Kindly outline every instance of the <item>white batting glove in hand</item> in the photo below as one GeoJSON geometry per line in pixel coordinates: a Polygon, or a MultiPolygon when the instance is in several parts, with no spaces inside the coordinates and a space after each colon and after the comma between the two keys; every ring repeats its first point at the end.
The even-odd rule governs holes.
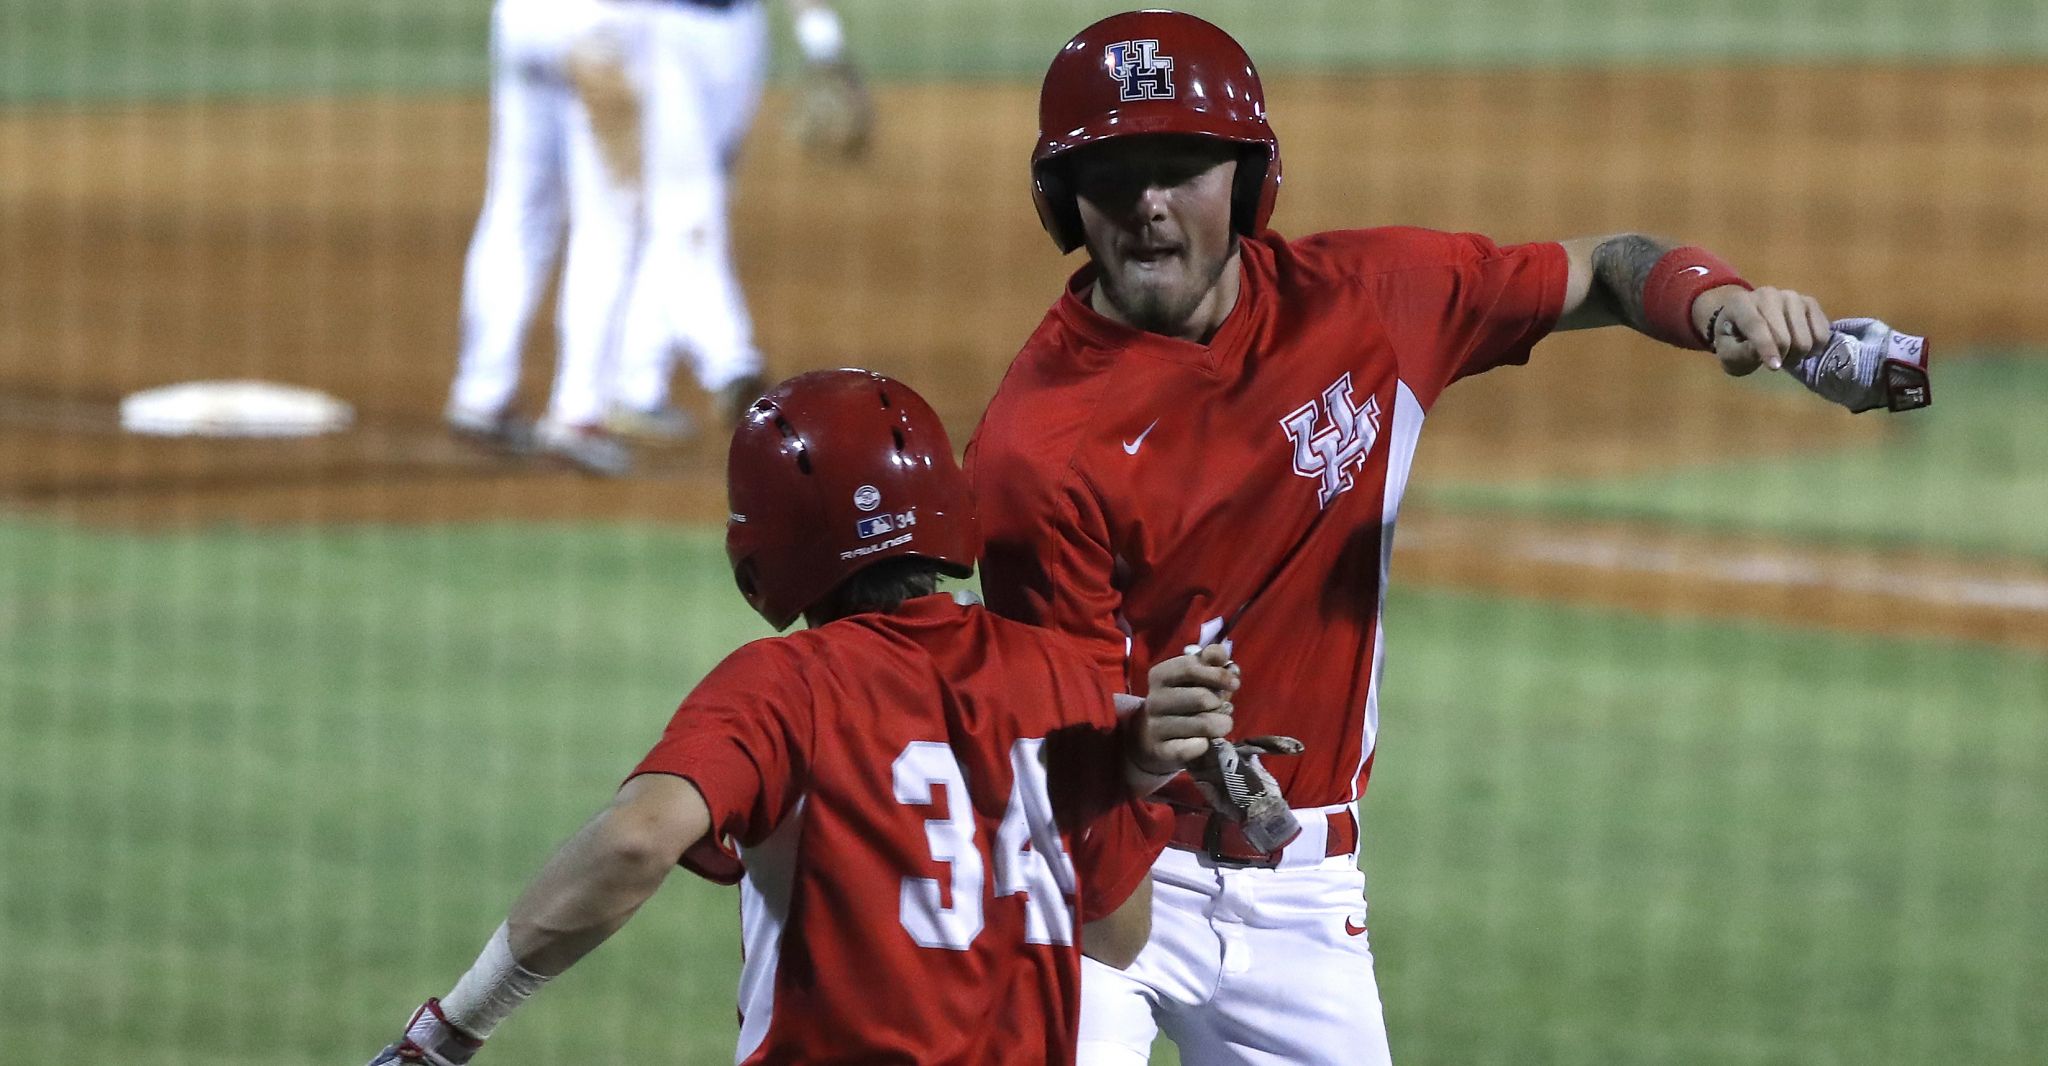
{"type": "Polygon", "coordinates": [[[1784,369],[1813,392],[1856,413],[1881,408],[1897,412],[1925,407],[1932,403],[1927,368],[1930,347],[1923,338],[1898,332],[1881,321],[1867,317],[1834,320],[1829,342],[1820,353],[1789,362],[1784,369]]]}
{"type": "Polygon", "coordinates": [[[399,1064],[424,1064],[428,1066],[460,1066],[469,1062],[483,1042],[466,1034],[447,1021],[441,1010],[439,1000],[430,998],[414,1014],[402,1038],[385,1049],[370,1061],[369,1066],[395,1066],[399,1064]]]}

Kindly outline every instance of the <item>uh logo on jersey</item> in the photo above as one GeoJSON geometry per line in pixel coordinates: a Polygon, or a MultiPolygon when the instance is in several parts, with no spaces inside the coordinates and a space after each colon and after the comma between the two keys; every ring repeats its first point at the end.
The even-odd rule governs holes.
{"type": "Polygon", "coordinates": [[[1127,101],[1154,99],[1167,100],[1176,98],[1171,78],[1174,63],[1171,57],[1158,54],[1159,41],[1155,40],[1134,40],[1110,44],[1105,48],[1105,54],[1110,74],[1118,81],[1120,100],[1127,101]]]}
{"type": "Polygon", "coordinates": [[[1323,392],[1320,401],[1311,401],[1287,415],[1280,423],[1293,445],[1293,470],[1299,476],[1319,480],[1319,507],[1326,509],[1338,496],[1354,487],[1353,469],[1362,467],[1377,438],[1380,414],[1376,398],[1369,395],[1362,410],[1353,400],[1351,375],[1347,372],[1323,392]]]}

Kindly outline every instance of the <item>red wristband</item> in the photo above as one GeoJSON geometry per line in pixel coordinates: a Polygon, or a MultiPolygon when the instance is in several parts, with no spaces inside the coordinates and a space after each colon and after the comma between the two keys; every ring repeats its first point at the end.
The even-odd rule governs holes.
{"type": "Polygon", "coordinates": [[[1754,289],[1732,267],[1705,249],[1689,245],[1671,249],[1654,264],[1645,282],[1642,301],[1648,335],[1679,347],[1701,350],[1712,350],[1712,337],[1702,337],[1692,321],[1692,305],[1703,292],[1725,285],[1735,285],[1747,290],[1754,289]]]}

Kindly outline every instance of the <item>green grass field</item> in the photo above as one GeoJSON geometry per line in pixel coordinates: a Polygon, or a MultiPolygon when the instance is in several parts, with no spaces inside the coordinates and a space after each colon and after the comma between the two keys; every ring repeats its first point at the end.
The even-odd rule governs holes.
{"type": "MultiPolygon", "coordinates": [[[[712,534],[638,528],[508,527],[113,536],[18,521],[0,525],[0,795],[1,1029],[18,1061],[196,1063],[354,1061],[418,999],[451,983],[552,845],[604,801],[687,688],[725,650],[764,631],[732,591],[712,534]]],[[[2047,659],[1978,648],[1851,639],[1766,627],[1713,626],[1464,596],[1404,594],[1393,597],[1382,753],[1366,817],[1374,928],[1391,1028],[1403,1062],[2021,1062],[2048,1021],[2048,849],[2047,659]]],[[[730,1055],[737,927],[734,893],[677,876],[653,908],[504,1030],[491,1061],[717,1062],[730,1055]]]]}
{"type": "MultiPolygon", "coordinates": [[[[551,847],[604,801],[692,682],[731,647],[766,632],[735,595],[713,531],[610,525],[109,533],[0,514],[0,1062],[259,1064],[362,1061],[424,995],[445,991],[551,847]]],[[[2048,1002],[2048,657],[1961,644],[1856,638],[1764,625],[1713,624],[1400,588],[1392,595],[1381,755],[1365,817],[1373,933],[1397,1060],[1406,1063],[2004,1064],[2038,1060],[2048,1002]]],[[[1416,485],[1419,503],[1464,511],[1629,517],[1806,539],[2048,558],[2047,362],[2018,356],[1939,364],[1938,403],[1876,448],[1606,481],[1416,485]]],[[[2033,0],[1713,0],[1507,5],[1468,0],[1239,0],[1189,5],[1238,29],[1270,69],[1844,57],[1911,60],[2048,56],[2048,7],[2033,0]]],[[[0,0],[0,106],[109,106],[135,99],[474,90],[484,82],[485,0],[0,0]]],[[[489,1063],[730,1061],[738,938],[734,893],[678,876],[631,927],[502,1030],[489,1063]]],[[[1065,0],[843,0],[855,49],[884,77],[1028,79],[1074,27],[1121,4],[1065,0]]]]}
{"type": "MultiPolygon", "coordinates": [[[[1642,0],[1636,3],[1495,4],[1480,0],[1187,0],[1183,8],[1212,18],[1238,33],[1268,71],[1357,67],[1625,63],[1664,59],[1901,59],[1918,62],[1960,57],[2037,57],[2048,54],[2048,8],[2029,0],[1956,0],[1930,4],[1904,0],[1642,0]]],[[[480,86],[486,76],[487,0],[0,0],[0,102],[99,103],[145,97],[439,90],[480,86]]],[[[840,0],[854,54],[881,77],[1035,79],[1062,42],[1087,21],[1131,6],[1113,0],[840,0]]]]}
{"type": "MultiPolygon", "coordinates": [[[[1682,471],[1585,480],[1437,482],[1416,485],[1414,501],[1441,508],[1644,520],[1691,529],[1766,533],[1837,545],[1922,547],[1931,550],[2048,559],[2048,431],[2048,358],[2048,352],[1974,353],[1961,359],[1938,357],[1939,402],[1923,412],[1886,424],[1887,435],[1871,448],[1784,454],[1770,461],[1717,461],[1711,456],[1682,471]]],[[[1799,391],[1797,383],[1773,375],[1764,387],[1799,391]]]]}

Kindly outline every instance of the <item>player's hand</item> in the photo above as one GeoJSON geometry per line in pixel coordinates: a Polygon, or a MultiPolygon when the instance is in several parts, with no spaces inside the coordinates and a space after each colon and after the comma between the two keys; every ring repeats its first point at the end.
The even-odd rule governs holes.
{"type": "Polygon", "coordinates": [[[423,1064],[427,1066],[460,1066],[470,1061],[483,1042],[468,1035],[447,1021],[437,999],[429,999],[414,1013],[402,1037],[370,1060],[369,1066],[396,1066],[400,1064],[423,1064]]]}
{"type": "Polygon", "coordinates": [[[1763,366],[1780,371],[1786,362],[1819,354],[1830,342],[1830,321],[1815,298],[1790,290],[1765,286],[1751,291],[1731,285],[1708,290],[1695,301],[1692,311],[1696,328],[1711,340],[1725,373],[1742,377],[1763,366]]]}
{"type": "Polygon", "coordinates": [[[873,100],[856,68],[842,60],[811,65],[806,69],[791,122],[795,136],[813,156],[831,161],[856,161],[865,157],[870,146],[874,124],[873,100]]]}
{"type": "Polygon", "coordinates": [[[1209,751],[1209,741],[1227,736],[1232,726],[1232,696],[1240,686],[1240,674],[1226,644],[1214,644],[1158,663],[1148,674],[1148,692],[1130,730],[1129,755],[1134,766],[1148,775],[1169,776],[1180,771],[1209,751]]]}

